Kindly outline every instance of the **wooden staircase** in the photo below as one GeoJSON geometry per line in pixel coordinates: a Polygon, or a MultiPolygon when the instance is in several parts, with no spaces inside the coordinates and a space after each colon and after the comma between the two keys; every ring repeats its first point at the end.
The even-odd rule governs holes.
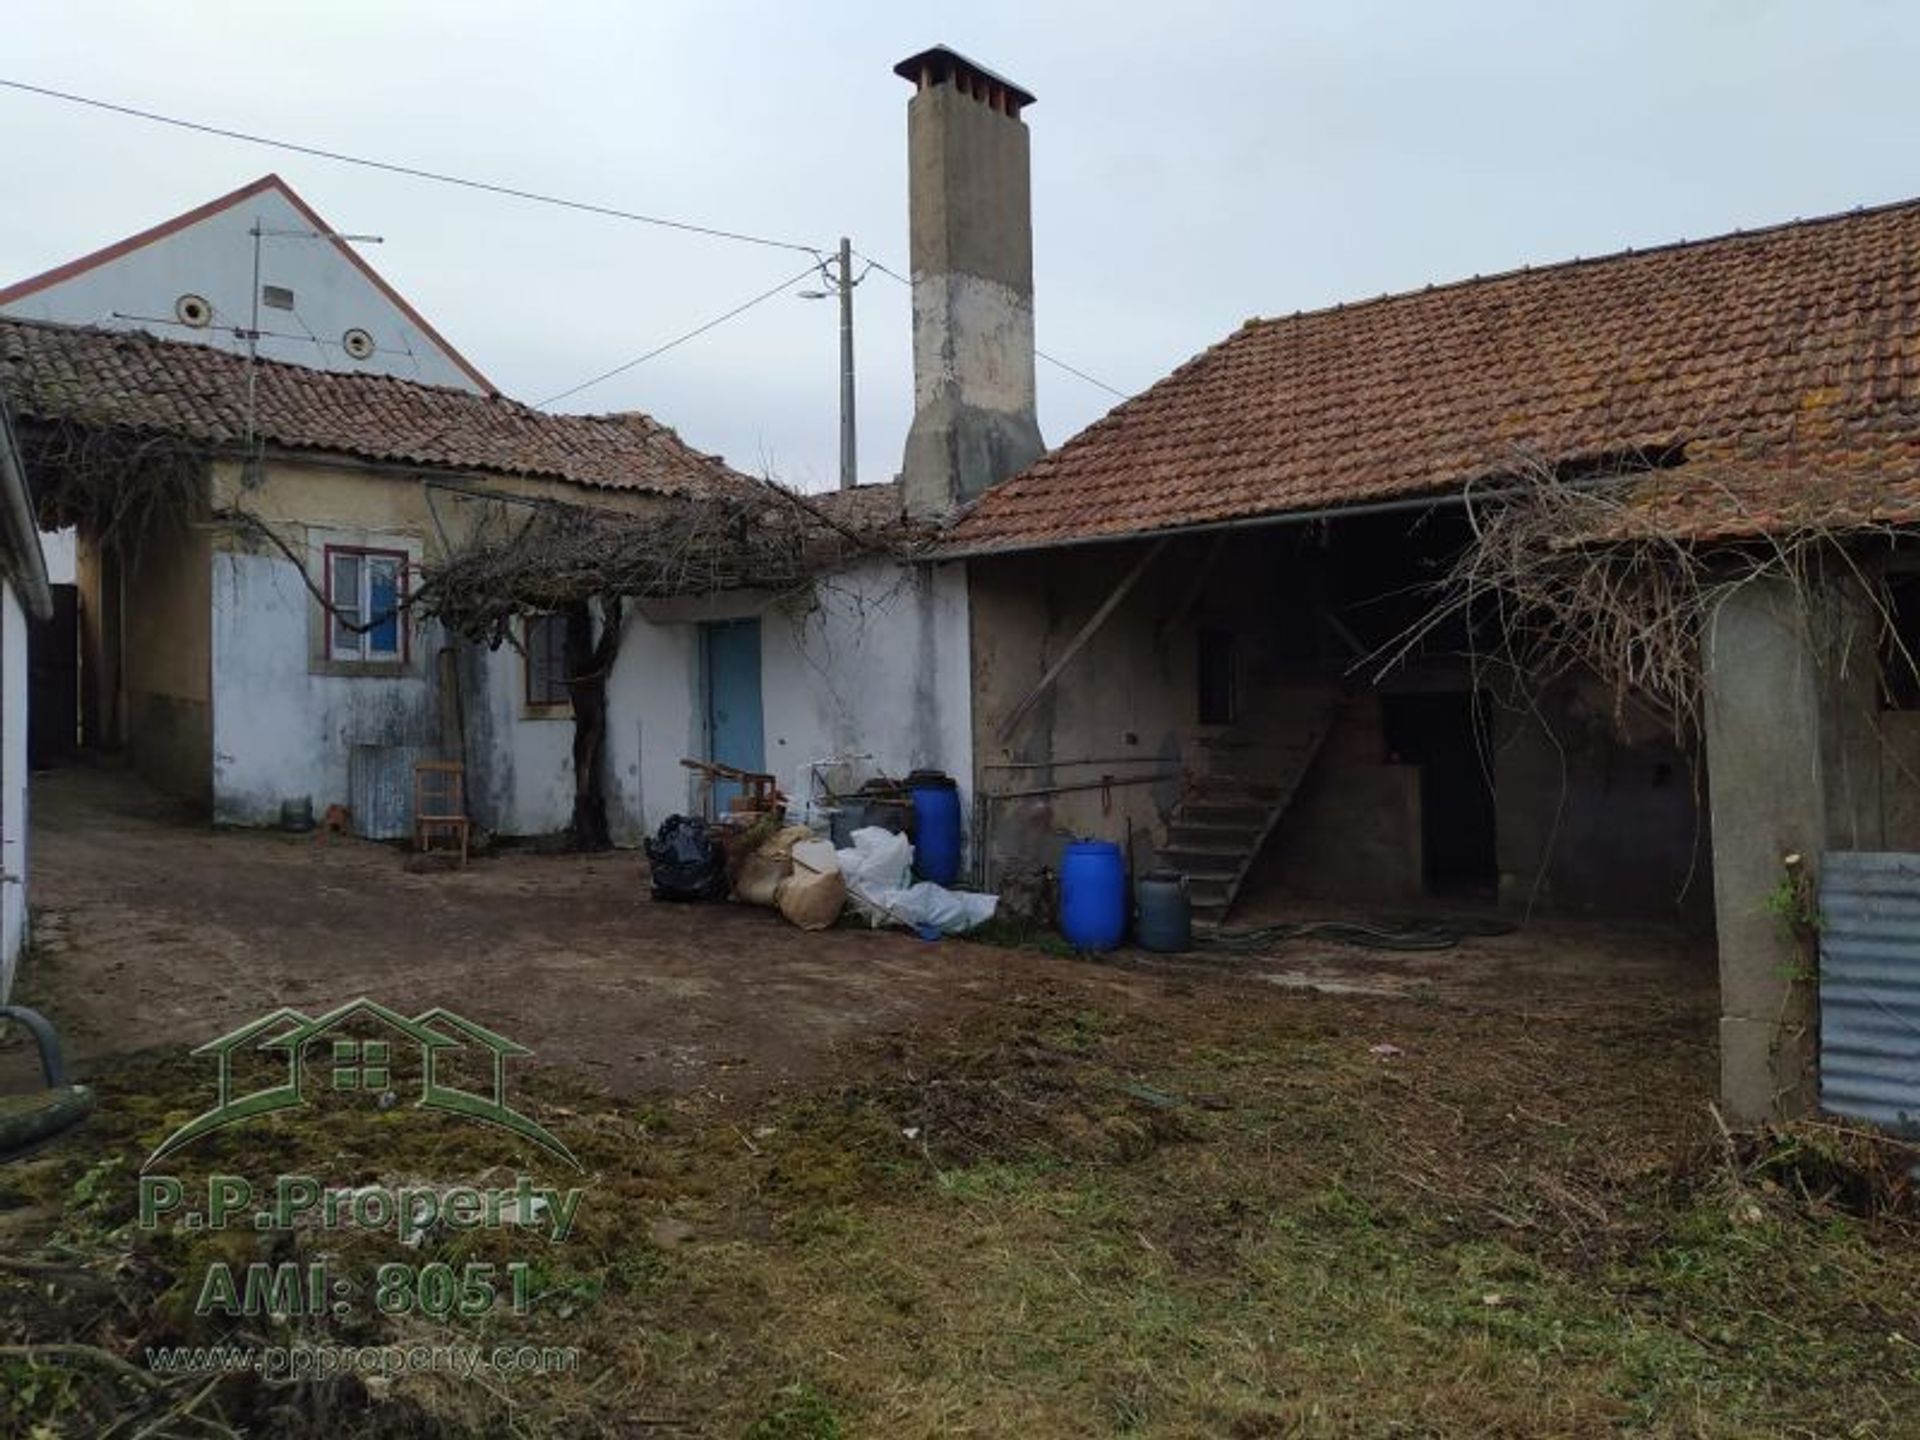
{"type": "Polygon", "coordinates": [[[1214,742],[1220,768],[1190,777],[1185,795],[1168,818],[1166,843],[1159,852],[1160,863],[1187,875],[1195,929],[1213,929],[1224,923],[1257,857],[1292,803],[1325,741],[1344,696],[1331,686],[1308,710],[1306,726],[1294,737],[1277,745],[1233,737],[1214,742]]]}

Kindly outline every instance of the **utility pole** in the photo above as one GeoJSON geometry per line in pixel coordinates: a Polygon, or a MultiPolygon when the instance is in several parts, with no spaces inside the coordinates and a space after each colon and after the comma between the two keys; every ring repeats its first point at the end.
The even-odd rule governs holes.
{"type": "Polygon", "coordinates": [[[857,481],[854,354],[853,288],[856,283],[851,274],[851,245],[849,237],[840,238],[836,281],[840,310],[840,356],[841,368],[840,411],[840,485],[843,490],[855,488],[857,481]]]}
{"type": "MultiPolygon", "coordinates": [[[[857,460],[855,399],[853,290],[873,267],[871,261],[857,277],[852,273],[852,246],[849,238],[841,237],[836,258],[819,258],[818,269],[824,283],[838,297],[840,329],[840,489],[853,489],[857,483],[857,460]]],[[[829,289],[798,291],[799,298],[812,301],[828,298],[829,289]]]]}

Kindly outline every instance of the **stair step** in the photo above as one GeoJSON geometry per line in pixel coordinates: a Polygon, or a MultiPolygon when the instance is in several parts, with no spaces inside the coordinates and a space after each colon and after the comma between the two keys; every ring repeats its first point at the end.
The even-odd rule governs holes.
{"type": "Polygon", "coordinates": [[[1238,871],[1186,872],[1185,876],[1194,904],[1199,905],[1217,898],[1217,903],[1228,903],[1227,891],[1238,877],[1238,871]]]}
{"type": "Polygon", "coordinates": [[[1228,869],[1237,874],[1241,863],[1252,858],[1253,845],[1168,845],[1160,854],[1160,862],[1193,876],[1198,872],[1215,876],[1228,869]]]}
{"type": "Polygon", "coordinates": [[[1226,826],[1263,824],[1271,808],[1255,800],[1225,800],[1189,799],[1182,802],[1176,811],[1176,823],[1216,823],[1226,826]]]}
{"type": "Polygon", "coordinates": [[[1201,835],[1175,826],[1170,828],[1162,853],[1250,855],[1258,849],[1259,831],[1252,829],[1235,832],[1209,832],[1201,835]]]}
{"type": "Polygon", "coordinates": [[[1211,795],[1224,794],[1262,798],[1269,798],[1278,794],[1281,787],[1279,783],[1269,778],[1242,777],[1211,774],[1203,774],[1192,777],[1191,787],[1195,791],[1211,795]]]}

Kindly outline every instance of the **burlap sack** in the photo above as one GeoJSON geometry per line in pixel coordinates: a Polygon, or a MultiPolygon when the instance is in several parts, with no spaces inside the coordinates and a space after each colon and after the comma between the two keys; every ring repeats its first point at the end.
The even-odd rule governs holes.
{"type": "Polygon", "coordinates": [[[743,862],[733,888],[734,897],[743,902],[772,908],[778,904],[778,887],[793,871],[792,850],[795,845],[810,838],[812,833],[806,826],[789,826],[773,835],[743,862]]]}

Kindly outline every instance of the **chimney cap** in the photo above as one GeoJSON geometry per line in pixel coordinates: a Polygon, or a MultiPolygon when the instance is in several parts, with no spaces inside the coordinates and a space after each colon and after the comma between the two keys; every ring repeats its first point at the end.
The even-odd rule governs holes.
{"type": "Polygon", "coordinates": [[[940,83],[950,78],[977,78],[1003,90],[1013,114],[1036,101],[1036,97],[1024,88],[944,45],[937,45],[905,59],[894,67],[894,73],[916,85],[921,84],[923,75],[930,75],[932,83],[940,83]]]}

